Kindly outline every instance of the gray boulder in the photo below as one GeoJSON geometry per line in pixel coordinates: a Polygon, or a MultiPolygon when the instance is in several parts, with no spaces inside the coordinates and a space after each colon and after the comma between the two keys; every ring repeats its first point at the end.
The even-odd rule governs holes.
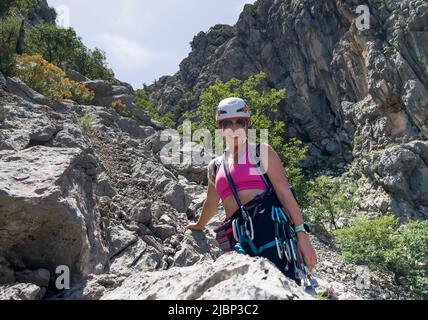
{"type": "Polygon", "coordinates": [[[109,247],[109,257],[111,258],[118,254],[138,240],[137,234],[126,229],[121,225],[110,225],[107,230],[109,247]]]}
{"type": "Polygon", "coordinates": [[[45,269],[39,269],[34,271],[28,270],[21,271],[16,273],[16,281],[20,283],[31,283],[37,285],[37,286],[47,288],[49,285],[50,278],[50,274],[49,270],[45,269]]]}
{"type": "Polygon", "coordinates": [[[143,179],[151,181],[153,192],[161,193],[163,198],[165,199],[167,203],[180,212],[186,212],[191,202],[190,198],[182,186],[178,183],[177,179],[173,174],[173,173],[163,167],[158,165],[153,161],[146,159],[141,160],[137,160],[132,167],[132,178],[137,179],[143,179]]]}
{"type": "Polygon", "coordinates": [[[147,200],[144,200],[140,202],[132,209],[131,213],[132,219],[132,220],[140,224],[146,225],[150,225],[152,221],[152,215],[151,208],[152,202],[147,200]]]}
{"type": "Polygon", "coordinates": [[[422,218],[426,217],[428,202],[428,143],[423,141],[417,141],[406,144],[398,145],[374,152],[369,155],[367,160],[362,161],[363,169],[366,175],[381,186],[393,197],[392,212],[405,219],[414,218],[422,218]]]}
{"type": "Polygon", "coordinates": [[[122,131],[126,132],[132,137],[130,138],[143,140],[149,137],[155,133],[155,130],[151,127],[146,126],[142,126],[136,121],[132,119],[128,118],[120,117],[120,119],[118,119],[117,124],[122,131]]]}
{"type": "Polygon", "coordinates": [[[78,82],[82,82],[91,81],[87,77],[78,72],[74,70],[69,70],[71,71],[67,71],[67,77],[71,80],[78,82]]]}
{"type": "Polygon", "coordinates": [[[19,283],[17,284],[13,284],[2,286],[0,286],[0,300],[37,300],[41,299],[43,294],[41,288],[36,285],[32,284],[19,283]]]}
{"type": "Polygon", "coordinates": [[[247,256],[235,254],[222,255],[217,261],[203,261],[193,266],[181,268],[172,268],[166,271],[144,272],[133,273],[118,287],[110,291],[106,291],[100,300],[164,300],[210,300],[214,299],[231,300],[309,300],[313,298],[291,280],[287,279],[272,263],[263,258],[251,258],[247,256]]]}
{"type": "Polygon", "coordinates": [[[85,157],[79,149],[50,148],[38,146],[18,152],[0,151],[0,208],[0,228],[1,232],[0,243],[4,257],[10,261],[21,260],[27,269],[35,270],[41,268],[47,269],[53,274],[57,266],[64,265],[69,266],[72,282],[92,272],[98,273],[103,271],[107,258],[107,253],[102,236],[101,223],[98,210],[96,209],[92,191],[92,182],[85,170],[85,157]]]}
{"type": "Polygon", "coordinates": [[[7,77],[7,91],[20,97],[30,102],[45,105],[49,105],[50,101],[48,98],[37,92],[32,89],[23,82],[23,81],[16,77],[11,78],[7,77]]]}
{"type": "Polygon", "coordinates": [[[32,145],[43,144],[48,143],[59,129],[49,117],[48,115],[49,107],[43,105],[39,105],[21,101],[12,103],[0,101],[0,150],[14,150],[18,151],[26,148],[32,145]]]}
{"type": "Polygon", "coordinates": [[[151,120],[147,112],[140,108],[134,104],[133,89],[126,86],[113,85],[107,81],[103,80],[84,81],[85,86],[89,89],[93,91],[95,95],[94,100],[95,104],[107,107],[111,107],[114,101],[120,101],[126,105],[127,109],[134,118],[142,124],[146,126],[151,126],[152,124],[151,120]]]}

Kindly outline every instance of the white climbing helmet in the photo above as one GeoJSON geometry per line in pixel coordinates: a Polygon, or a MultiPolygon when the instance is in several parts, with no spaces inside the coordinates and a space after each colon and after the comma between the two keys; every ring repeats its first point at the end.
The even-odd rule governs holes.
{"type": "Polygon", "coordinates": [[[250,121],[251,115],[250,109],[247,104],[244,100],[240,98],[236,98],[232,97],[233,98],[229,98],[222,100],[218,106],[216,114],[216,124],[219,125],[222,120],[231,119],[237,119],[244,118],[250,121]]]}

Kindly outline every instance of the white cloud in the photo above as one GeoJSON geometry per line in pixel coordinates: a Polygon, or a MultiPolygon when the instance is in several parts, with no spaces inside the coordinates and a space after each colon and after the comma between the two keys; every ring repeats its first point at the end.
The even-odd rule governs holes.
{"type": "Polygon", "coordinates": [[[141,87],[142,83],[149,84],[163,75],[173,74],[178,71],[180,62],[186,57],[190,50],[189,43],[199,31],[206,31],[212,26],[218,23],[234,24],[245,3],[255,0],[144,0],[47,0],[51,6],[66,5],[70,10],[70,23],[89,48],[97,47],[106,52],[108,63],[120,80],[129,82],[136,87],[141,87]]]}
{"type": "Polygon", "coordinates": [[[106,34],[102,34],[99,40],[100,46],[106,51],[107,55],[111,60],[110,64],[117,66],[130,71],[146,67],[155,62],[169,57],[167,53],[153,51],[142,46],[140,42],[132,40],[120,35],[106,34]]]}

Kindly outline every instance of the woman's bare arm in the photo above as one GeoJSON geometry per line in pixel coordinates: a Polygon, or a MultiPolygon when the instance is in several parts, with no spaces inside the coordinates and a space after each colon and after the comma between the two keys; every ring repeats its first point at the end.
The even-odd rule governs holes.
{"type": "Polygon", "coordinates": [[[208,184],[207,197],[204,203],[200,217],[197,223],[188,225],[187,228],[196,230],[200,230],[204,228],[215,215],[217,213],[218,207],[220,200],[220,198],[217,192],[213,181],[214,177],[212,175],[210,171],[210,164],[208,167],[208,184]]]}

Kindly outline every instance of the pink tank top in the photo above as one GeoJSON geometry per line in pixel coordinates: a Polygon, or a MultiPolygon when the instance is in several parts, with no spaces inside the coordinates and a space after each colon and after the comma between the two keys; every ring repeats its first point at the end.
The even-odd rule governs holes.
{"type": "MultiPolygon", "coordinates": [[[[245,163],[239,163],[233,164],[229,161],[230,174],[236,186],[237,191],[248,190],[266,190],[266,186],[260,174],[254,174],[254,172],[259,172],[255,170],[249,170],[252,168],[256,168],[256,164],[252,164],[249,158],[249,149],[247,145],[246,154],[246,159],[245,163]]],[[[218,194],[223,201],[233,194],[232,190],[229,186],[226,175],[224,171],[223,162],[218,171],[216,175],[215,187],[218,194]]]]}

